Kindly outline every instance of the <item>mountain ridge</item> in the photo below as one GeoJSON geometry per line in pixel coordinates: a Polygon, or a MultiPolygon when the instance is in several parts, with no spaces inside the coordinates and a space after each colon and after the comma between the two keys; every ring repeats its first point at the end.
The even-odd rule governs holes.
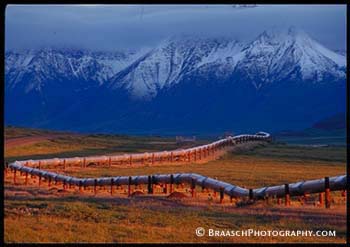
{"type": "Polygon", "coordinates": [[[139,51],[94,52],[88,51],[63,51],[52,49],[24,54],[13,52],[5,52],[5,124],[26,124],[33,127],[74,128],[71,130],[108,130],[115,131],[133,129],[138,130],[184,131],[197,128],[207,132],[214,128],[219,120],[222,129],[232,128],[237,129],[254,128],[255,116],[261,120],[259,126],[269,129],[306,126],[320,118],[328,116],[345,107],[345,84],[346,66],[345,57],[326,48],[302,32],[291,28],[282,32],[265,31],[251,42],[244,44],[236,40],[224,38],[206,38],[176,37],[165,40],[156,47],[139,51]],[[241,120],[237,124],[239,114],[241,120]]]}

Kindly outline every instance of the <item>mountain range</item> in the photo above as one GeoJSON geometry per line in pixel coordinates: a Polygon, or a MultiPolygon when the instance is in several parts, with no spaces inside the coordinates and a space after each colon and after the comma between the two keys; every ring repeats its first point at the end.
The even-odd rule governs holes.
{"type": "Polygon", "coordinates": [[[5,124],[23,126],[90,132],[112,132],[166,134],[195,133],[218,133],[228,130],[241,132],[246,131],[264,130],[269,131],[304,128],[322,119],[340,112],[346,112],[346,57],[327,48],[301,30],[290,28],[286,30],[266,30],[250,42],[244,43],[226,37],[208,38],[189,36],[175,36],[164,40],[155,47],[133,51],[119,50],[113,52],[70,49],[55,49],[49,48],[37,50],[5,51],[5,124]]]}

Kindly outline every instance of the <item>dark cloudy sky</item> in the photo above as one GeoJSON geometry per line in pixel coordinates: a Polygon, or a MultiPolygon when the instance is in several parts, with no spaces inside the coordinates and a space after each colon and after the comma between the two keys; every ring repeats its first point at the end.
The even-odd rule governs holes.
{"type": "Polygon", "coordinates": [[[108,50],[127,48],[137,48],[145,46],[153,46],[162,39],[175,34],[193,34],[209,36],[230,36],[242,41],[250,41],[267,28],[286,28],[290,26],[295,26],[304,30],[312,37],[331,49],[338,50],[345,50],[346,42],[346,5],[260,5],[254,8],[246,8],[242,9],[234,8],[230,5],[150,5],[146,6],[140,5],[8,5],[5,14],[5,49],[33,49],[45,47],[68,47],[89,49],[108,50]]]}

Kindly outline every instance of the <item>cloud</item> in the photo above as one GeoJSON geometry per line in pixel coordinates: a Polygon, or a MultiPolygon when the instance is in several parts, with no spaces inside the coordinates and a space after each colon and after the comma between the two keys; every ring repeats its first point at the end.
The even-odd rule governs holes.
{"type": "Polygon", "coordinates": [[[297,5],[264,5],[253,8],[236,9],[229,5],[149,5],[145,6],[139,5],[8,5],[5,14],[5,49],[34,49],[44,47],[73,47],[103,50],[114,50],[124,48],[136,48],[154,45],[162,39],[175,34],[193,34],[209,36],[229,36],[242,40],[250,40],[266,29],[273,27],[286,27],[292,25],[302,28],[312,36],[327,46],[334,49],[344,49],[346,42],[346,5],[297,5]]]}

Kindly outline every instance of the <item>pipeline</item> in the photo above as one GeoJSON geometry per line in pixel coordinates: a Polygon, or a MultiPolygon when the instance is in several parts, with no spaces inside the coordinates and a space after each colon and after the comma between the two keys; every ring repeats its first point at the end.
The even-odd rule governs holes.
{"type": "MultiPolygon", "coordinates": [[[[225,194],[231,197],[241,198],[248,197],[252,199],[262,199],[268,197],[284,197],[286,193],[286,186],[289,190],[288,193],[291,196],[299,196],[311,193],[319,193],[325,191],[326,180],[331,191],[346,190],[346,175],[337,176],[328,178],[304,181],[289,184],[267,187],[258,188],[251,191],[245,188],[198,174],[194,173],[178,173],[176,174],[162,174],[152,175],[152,184],[188,184],[214,190],[215,191],[221,191],[225,194]]],[[[80,178],[69,176],[34,168],[24,166],[19,162],[14,162],[9,165],[10,169],[42,178],[49,179],[54,182],[60,182],[67,185],[86,186],[109,186],[113,185],[117,186],[128,185],[144,185],[149,184],[149,176],[144,175],[140,176],[121,176],[111,177],[89,178],[80,178]]]]}
{"type": "Polygon", "coordinates": [[[26,166],[41,168],[44,166],[62,166],[66,169],[66,166],[78,166],[83,168],[92,163],[97,164],[107,164],[111,166],[117,162],[131,165],[138,162],[143,164],[148,161],[153,165],[155,163],[160,163],[164,161],[174,162],[179,161],[196,161],[210,157],[218,151],[227,147],[231,147],[237,144],[258,141],[264,141],[268,142],[271,141],[271,135],[265,132],[260,132],[254,135],[247,135],[247,134],[235,136],[234,137],[230,136],[212,143],[191,148],[185,149],[167,151],[124,154],[121,155],[101,156],[75,157],[71,158],[61,158],[45,159],[31,160],[17,161],[26,166]]]}
{"type": "MultiPolygon", "coordinates": [[[[251,199],[262,199],[268,197],[275,197],[279,198],[285,196],[301,196],[310,193],[319,193],[328,189],[332,191],[342,190],[346,190],[347,186],[347,179],[346,175],[314,180],[302,181],[295,183],[252,189],[247,189],[228,183],[194,173],[161,174],[149,176],[124,176],[91,178],[79,178],[56,173],[40,169],[40,164],[56,164],[60,162],[72,162],[72,160],[87,160],[96,162],[109,160],[110,161],[124,156],[119,155],[117,156],[83,157],[79,157],[67,159],[51,159],[31,161],[16,161],[7,165],[5,169],[10,169],[14,171],[14,175],[18,171],[27,175],[37,176],[54,182],[60,182],[65,185],[90,186],[113,186],[132,185],[159,184],[188,184],[214,190],[231,197],[240,198],[248,197],[251,199]],[[39,168],[31,167],[27,165],[39,164],[39,168]]],[[[267,141],[271,141],[271,137],[268,133],[260,132],[254,135],[241,135],[233,137],[228,137],[210,144],[184,150],[175,150],[170,153],[175,156],[179,153],[182,154],[190,154],[197,151],[205,150],[209,152],[209,150],[215,151],[220,148],[238,143],[260,140],[267,141]]],[[[156,154],[159,157],[170,152],[169,151],[151,153],[152,156],[156,154]]]]}

